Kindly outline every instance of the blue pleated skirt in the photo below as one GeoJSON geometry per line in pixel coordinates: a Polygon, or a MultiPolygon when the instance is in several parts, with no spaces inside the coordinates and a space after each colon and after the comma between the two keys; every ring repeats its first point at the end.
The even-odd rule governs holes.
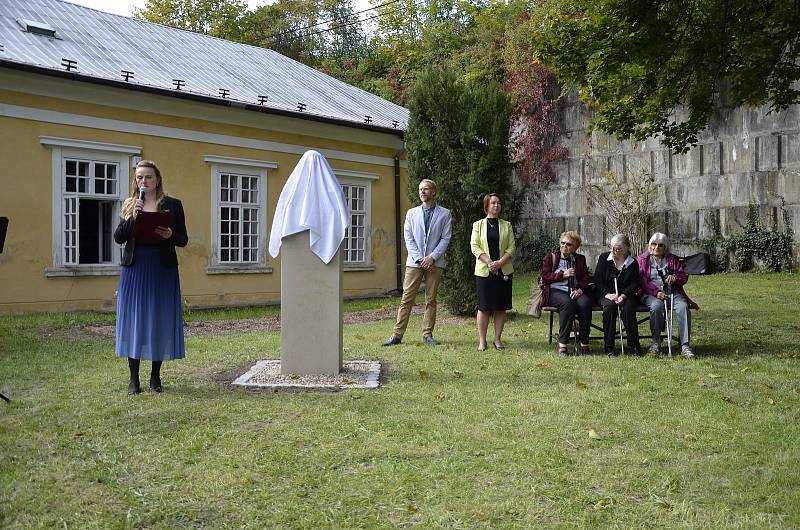
{"type": "Polygon", "coordinates": [[[160,252],[157,246],[138,243],[136,247],[132,266],[122,266],[117,300],[116,335],[116,356],[153,361],[171,360],[185,358],[182,309],[179,275],[177,267],[164,267],[161,262],[160,252]]]}

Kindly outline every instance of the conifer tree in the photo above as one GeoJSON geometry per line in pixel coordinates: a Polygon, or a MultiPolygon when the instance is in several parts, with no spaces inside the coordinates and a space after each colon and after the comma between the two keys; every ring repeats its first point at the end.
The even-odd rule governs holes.
{"type": "Polygon", "coordinates": [[[429,178],[436,182],[438,189],[437,202],[452,211],[452,237],[447,254],[447,268],[444,275],[440,299],[453,314],[473,314],[477,306],[474,276],[475,259],[470,248],[470,238],[473,222],[484,217],[483,196],[491,191],[500,194],[503,200],[503,217],[513,222],[516,211],[508,152],[509,102],[505,93],[498,84],[491,82],[471,85],[461,81],[451,72],[438,69],[429,69],[420,76],[411,93],[409,102],[410,120],[406,136],[409,164],[408,194],[414,203],[418,202],[417,190],[420,179],[429,178]]]}

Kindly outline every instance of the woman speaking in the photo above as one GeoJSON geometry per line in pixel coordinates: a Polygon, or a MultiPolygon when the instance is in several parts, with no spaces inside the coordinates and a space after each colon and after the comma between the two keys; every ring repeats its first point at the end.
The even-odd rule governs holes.
{"type": "Polygon", "coordinates": [[[162,361],[185,357],[181,296],[177,258],[175,247],[185,247],[188,241],[183,208],[180,201],[165,194],[161,173],[154,162],[143,160],[137,163],[131,196],[123,203],[120,215],[122,219],[114,234],[116,243],[125,244],[119,283],[116,319],[116,356],[128,358],[130,377],[128,395],[140,394],[139,369],[141,359],[153,361],[149,389],[155,392],[162,392],[160,370],[162,361]],[[137,230],[137,218],[145,219],[147,213],[167,213],[168,225],[156,225],[151,231],[137,230]]]}

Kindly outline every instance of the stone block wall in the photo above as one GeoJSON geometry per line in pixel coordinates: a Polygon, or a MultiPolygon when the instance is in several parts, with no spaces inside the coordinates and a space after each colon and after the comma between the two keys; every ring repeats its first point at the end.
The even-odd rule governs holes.
{"type": "Polygon", "coordinates": [[[524,210],[526,229],[532,231],[544,230],[556,237],[565,229],[577,229],[584,239],[582,250],[592,266],[598,255],[605,250],[612,231],[606,224],[603,212],[592,206],[585,191],[587,186],[602,179],[609,170],[622,180],[639,171],[651,171],[659,185],[658,203],[649,219],[649,232],[660,231],[669,235],[675,254],[688,255],[702,251],[698,240],[712,237],[717,229],[724,237],[739,232],[745,226],[748,208],[751,203],[757,204],[763,220],[768,226],[783,226],[779,196],[784,198],[790,217],[795,240],[794,263],[800,263],[800,112],[800,104],[779,113],[769,112],[767,108],[718,109],[697,145],[684,154],[674,153],[653,137],[641,142],[622,142],[599,132],[587,134],[587,126],[592,116],[591,111],[572,94],[565,98],[562,110],[562,143],[568,150],[568,158],[557,166],[554,180],[540,199],[529,201],[524,210]]]}

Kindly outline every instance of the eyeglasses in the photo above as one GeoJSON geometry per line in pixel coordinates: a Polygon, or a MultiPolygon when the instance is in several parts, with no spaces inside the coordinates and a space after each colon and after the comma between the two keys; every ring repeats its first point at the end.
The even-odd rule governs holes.
{"type": "Polygon", "coordinates": [[[611,250],[615,252],[621,252],[625,250],[623,247],[611,247],[611,250]]]}
{"type": "Polygon", "coordinates": [[[570,247],[574,245],[573,244],[572,242],[562,241],[560,243],[561,246],[566,246],[570,247]]]}
{"type": "Polygon", "coordinates": [[[662,243],[652,243],[651,246],[656,247],[663,247],[666,246],[662,243]]]}

